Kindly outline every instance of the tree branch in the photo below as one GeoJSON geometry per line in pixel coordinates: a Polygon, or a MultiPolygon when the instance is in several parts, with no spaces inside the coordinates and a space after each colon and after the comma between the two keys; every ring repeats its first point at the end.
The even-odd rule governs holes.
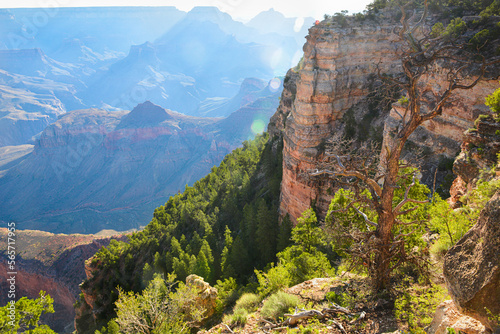
{"type": "Polygon", "coordinates": [[[354,209],[364,218],[365,222],[375,227],[378,227],[378,224],[374,222],[370,221],[366,214],[362,212],[357,208],[353,206],[354,209]]]}

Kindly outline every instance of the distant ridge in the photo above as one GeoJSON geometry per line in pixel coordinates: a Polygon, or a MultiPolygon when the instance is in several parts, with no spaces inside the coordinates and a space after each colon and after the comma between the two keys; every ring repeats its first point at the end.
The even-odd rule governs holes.
{"type": "Polygon", "coordinates": [[[129,113],[124,116],[121,121],[117,127],[117,129],[133,127],[135,128],[155,126],[166,120],[174,118],[166,110],[159,106],[149,101],[147,101],[138,105],[129,113]]]}

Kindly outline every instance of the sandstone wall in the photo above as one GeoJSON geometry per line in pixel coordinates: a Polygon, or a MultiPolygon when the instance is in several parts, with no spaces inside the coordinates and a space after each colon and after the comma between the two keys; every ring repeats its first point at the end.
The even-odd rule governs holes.
{"type": "MultiPolygon", "coordinates": [[[[398,43],[398,36],[393,32],[394,23],[389,22],[385,25],[376,25],[368,21],[361,23],[351,22],[348,28],[341,28],[337,25],[324,21],[310,29],[304,49],[304,59],[295,70],[288,73],[280,105],[269,126],[270,135],[282,134],[284,143],[283,158],[283,175],[280,210],[282,215],[289,214],[294,221],[312,204],[316,205],[320,217],[325,217],[331,198],[331,181],[310,181],[306,177],[308,170],[315,169],[322,156],[322,147],[325,141],[333,135],[335,131],[342,131],[342,117],[352,108],[361,108],[371,90],[377,66],[381,69],[381,73],[396,73],[400,71],[400,63],[395,54],[398,43]]],[[[487,113],[488,108],[484,106],[484,97],[492,92],[498,85],[498,79],[483,80],[473,90],[459,91],[453,96],[440,117],[428,122],[418,129],[410,138],[409,152],[421,146],[427,158],[424,162],[424,183],[432,186],[433,177],[439,161],[443,157],[454,158],[459,151],[464,131],[471,127],[479,114],[487,113]]],[[[421,80],[427,83],[426,94],[436,94],[446,86],[444,69],[436,68],[421,80]]],[[[385,126],[383,132],[383,140],[388,140],[389,133],[397,126],[396,105],[389,115],[383,115],[385,126]]],[[[361,111],[367,114],[368,110],[361,111]]]]}
{"type": "Polygon", "coordinates": [[[392,32],[392,26],[382,26],[368,23],[358,26],[342,29],[323,22],[310,29],[304,49],[303,63],[296,74],[290,78],[295,83],[287,85],[296,89],[291,106],[286,106],[291,95],[286,83],[280,108],[273,119],[281,120],[286,119],[283,131],[284,144],[283,159],[283,179],[281,188],[282,194],[280,210],[283,215],[288,213],[294,221],[314,200],[321,213],[326,213],[331,198],[326,191],[327,185],[308,181],[304,176],[307,171],[314,168],[321,157],[321,145],[324,140],[329,138],[345,112],[365,98],[369,91],[371,80],[378,64],[383,72],[390,73],[397,70],[397,63],[392,49],[395,42],[395,36],[392,32]]]}

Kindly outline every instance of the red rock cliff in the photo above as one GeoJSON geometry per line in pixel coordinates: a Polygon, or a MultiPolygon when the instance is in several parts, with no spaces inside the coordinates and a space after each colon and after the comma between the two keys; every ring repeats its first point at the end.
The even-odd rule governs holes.
{"type": "MultiPolygon", "coordinates": [[[[382,73],[397,73],[400,68],[399,61],[395,54],[398,37],[393,31],[394,24],[378,25],[369,22],[359,23],[351,22],[348,28],[343,28],[326,21],[310,28],[304,48],[304,56],[297,68],[290,70],[286,77],[280,105],[269,126],[271,136],[281,135],[284,143],[283,156],[283,173],[280,210],[282,215],[289,214],[294,222],[312,203],[317,207],[320,218],[325,215],[332,197],[328,193],[329,183],[313,182],[304,177],[308,170],[315,169],[322,156],[322,144],[337,131],[343,131],[342,119],[350,109],[356,109],[363,113],[368,113],[362,106],[372,89],[373,78],[378,64],[382,73]]],[[[416,131],[409,140],[418,146],[425,147],[430,158],[427,163],[436,164],[440,155],[452,158],[459,152],[464,130],[473,126],[473,120],[487,109],[484,105],[484,97],[492,92],[498,84],[496,79],[482,81],[472,90],[459,92],[451,99],[442,116],[427,123],[416,131]]],[[[424,78],[430,91],[437,90],[445,83],[441,81],[440,68],[424,78]]],[[[384,123],[384,140],[387,140],[387,134],[396,123],[392,112],[387,115],[382,115],[378,120],[384,123]]],[[[432,167],[425,167],[431,172],[432,167]]]]}
{"type": "Polygon", "coordinates": [[[321,213],[326,213],[331,197],[327,193],[324,185],[308,182],[302,175],[314,167],[320,157],[320,146],[332,133],[347,110],[364,99],[369,92],[370,79],[379,63],[382,70],[389,73],[397,70],[397,62],[390,47],[396,42],[390,26],[380,26],[369,24],[342,29],[323,22],[310,29],[304,49],[304,56],[295,73],[289,72],[286,79],[280,107],[271,120],[269,131],[272,136],[282,131],[284,141],[282,193],[280,210],[283,215],[288,213],[294,221],[314,200],[321,213]]]}

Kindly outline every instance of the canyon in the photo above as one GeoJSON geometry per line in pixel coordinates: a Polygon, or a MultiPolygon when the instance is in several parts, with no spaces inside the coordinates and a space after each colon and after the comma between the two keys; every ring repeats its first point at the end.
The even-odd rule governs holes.
{"type": "MultiPolygon", "coordinates": [[[[44,315],[42,321],[48,324],[58,333],[71,333],[74,329],[73,319],[75,315],[75,311],[73,305],[77,300],[80,292],[79,285],[86,277],[84,267],[85,261],[101,248],[107,246],[111,239],[125,240],[123,235],[113,235],[109,232],[98,235],[74,235],[55,234],[39,231],[25,230],[16,232],[16,246],[19,251],[16,258],[16,279],[17,295],[32,298],[37,298],[40,290],[47,292],[54,300],[54,307],[55,313],[44,315]]],[[[0,260],[1,279],[0,288],[3,291],[8,291],[7,282],[7,261],[3,256],[0,260]]],[[[6,228],[0,228],[0,237],[5,241],[8,233],[6,228]]],[[[0,298],[0,304],[5,305],[7,301],[7,294],[2,294],[0,298]]],[[[7,243],[1,243],[0,252],[4,254],[7,250],[7,243]]]]}
{"type": "Polygon", "coordinates": [[[96,233],[104,229],[123,231],[142,228],[149,222],[155,208],[165,203],[169,197],[206,174],[229,153],[244,141],[263,131],[266,123],[276,108],[281,90],[279,82],[266,83],[257,79],[249,79],[243,83],[238,99],[232,102],[238,109],[227,118],[213,118],[188,116],[164,109],[148,101],[138,105],[131,111],[108,111],[96,109],[86,109],[69,112],[44,130],[35,145],[22,150],[11,147],[1,148],[5,155],[10,151],[10,158],[5,158],[0,167],[0,220],[17,222],[20,229],[38,229],[56,233],[96,233]]]}

